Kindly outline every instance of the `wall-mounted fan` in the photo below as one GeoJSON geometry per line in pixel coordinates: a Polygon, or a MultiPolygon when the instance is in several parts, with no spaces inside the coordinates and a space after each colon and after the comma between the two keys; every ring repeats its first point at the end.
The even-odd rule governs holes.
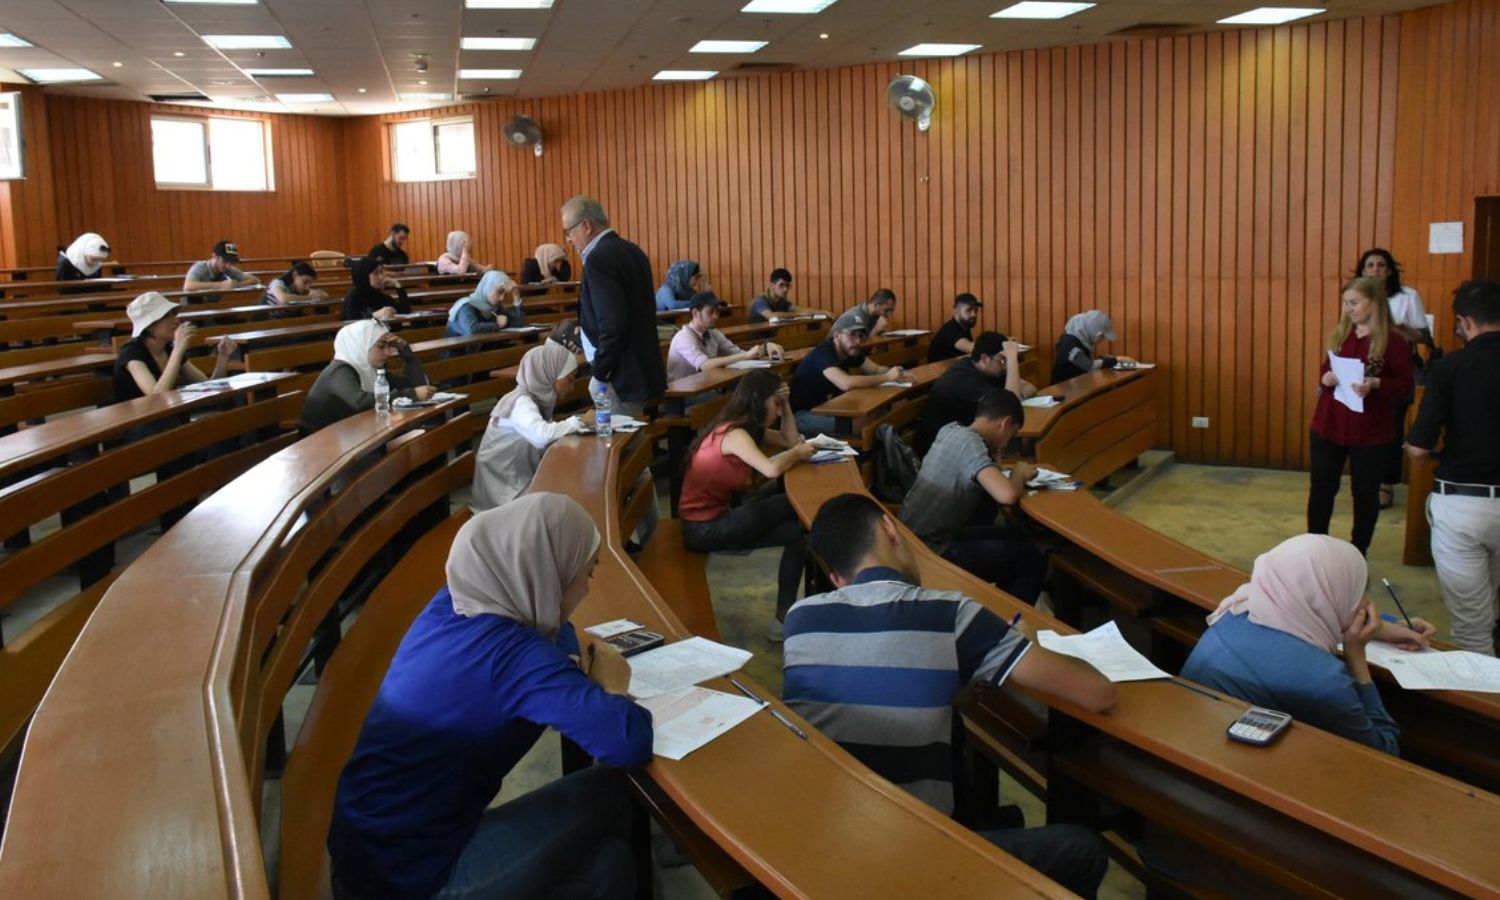
{"type": "Polygon", "coordinates": [[[517,115],[507,120],[501,128],[507,142],[514,147],[532,146],[536,155],[540,157],[543,153],[543,131],[536,121],[527,116],[517,115]]]}
{"type": "Polygon", "coordinates": [[[894,79],[888,87],[887,98],[889,105],[905,118],[915,120],[920,131],[925,133],[929,130],[936,101],[935,94],[931,86],[922,78],[912,75],[901,75],[894,79]]]}

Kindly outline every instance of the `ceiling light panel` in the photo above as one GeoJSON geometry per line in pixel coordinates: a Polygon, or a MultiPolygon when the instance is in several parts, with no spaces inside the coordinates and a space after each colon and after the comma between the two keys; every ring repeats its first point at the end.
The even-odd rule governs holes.
{"type": "Polygon", "coordinates": [[[1090,2],[1051,2],[1051,0],[1024,0],[992,14],[990,18],[1005,19],[1060,19],[1091,8],[1097,4],[1090,2]]]}
{"type": "Polygon", "coordinates": [[[491,69],[465,68],[458,71],[459,78],[465,80],[488,80],[519,79],[523,73],[521,69],[491,69]]]}
{"type": "Polygon", "coordinates": [[[536,38],[506,37],[461,37],[461,49],[468,50],[494,50],[527,51],[532,50],[536,43],[536,38]]]}
{"type": "Polygon", "coordinates": [[[731,54],[756,52],[767,45],[767,41],[747,40],[701,40],[688,51],[694,53],[722,53],[731,54]]]}
{"type": "Polygon", "coordinates": [[[314,70],[310,68],[245,68],[245,73],[250,76],[259,78],[282,77],[309,77],[315,74],[314,70]]]}
{"type": "Polygon", "coordinates": [[[162,0],[162,2],[173,4],[196,5],[256,5],[260,0],[162,0]]]}
{"type": "Polygon", "coordinates": [[[1326,12],[1325,8],[1260,7],[1241,14],[1217,20],[1219,24],[1248,25],[1276,25],[1326,12]]]}
{"type": "Polygon", "coordinates": [[[202,35],[203,41],[210,46],[222,50],[257,49],[290,49],[292,45],[286,37],[279,35],[202,35]]]}
{"type": "Polygon", "coordinates": [[[921,43],[901,51],[898,55],[909,57],[950,57],[959,56],[980,48],[983,45],[973,44],[939,43],[921,43]]]}
{"type": "Polygon", "coordinates": [[[467,9],[550,9],[553,5],[553,0],[466,0],[465,5],[467,9]]]}
{"type": "Polygon", "coordinates": [[[740,10],[746,13],[815,14],[831,6],[837,0],[752,0],[740,10]]]}
{"type": "Polygon", "coordinates": [[[662,70],[653,75],[653,80],[662,81],[695,81],[708,80],[717,75],[717,71],[701,70],[662,70]]]}
{"type": "Polygon", "coordinates": [[[82,68],[23,68],[16,70],[23,76],[34,83],[43,84],[83,82],[103,80],[101,76],[90,70],[82,68]]]}
{"type": "Polygon", "coordinates": [[[0,33],[0,48],[26,48],[34,46],[32,43],[21,37],[12,33],[0,33]]]}

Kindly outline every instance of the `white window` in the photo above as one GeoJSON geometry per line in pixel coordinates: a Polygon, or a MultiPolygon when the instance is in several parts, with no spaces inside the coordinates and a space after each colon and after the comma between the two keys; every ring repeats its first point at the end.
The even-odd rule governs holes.
{"type": "Polygon", "coordinates": [[[475,177],[476,165],[473,118],[469,117],[441,119],[417,119],[393,123],[390,127],[393,169],[396,181],[417,181],[442,180],[475,177]]]}
{"type": "Polygon", "coordinates": [[[21,132],[22,122],[20,113],[22,98],[19,92],[0,93],[0,180],[22,179],[25,175],[24,156],[24,145],[21,132]]]}
{"type": "Polygon", "coordinates": [[[152,116],[154,175],[158,187],[236,191],[268,191],[274,188],[269,140],[269,124],[261,120],[245,118],[152,116]]]}

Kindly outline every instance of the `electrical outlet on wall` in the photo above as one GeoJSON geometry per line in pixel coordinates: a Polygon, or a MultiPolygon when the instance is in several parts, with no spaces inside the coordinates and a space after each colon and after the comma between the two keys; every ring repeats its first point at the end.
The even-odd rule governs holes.
{"type": "Polygon", "coordinates": [[[1192,418],[1191,424],[1193,429],[1208,429],[1210,426],[1210,421],[1209,417],[1203,416],[1196,416],[1192,418]]]}

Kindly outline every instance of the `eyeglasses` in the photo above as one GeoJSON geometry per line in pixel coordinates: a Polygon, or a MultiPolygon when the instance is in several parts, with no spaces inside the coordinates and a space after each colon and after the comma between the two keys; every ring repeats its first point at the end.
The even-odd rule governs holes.
{"type": "Polygon", "coordinates": [[[570,225],[565,225],[563,229],[563,235],[566,240],[569,237],[571,232],[582,224],[584,220],[580,220],[570,225]]]}

